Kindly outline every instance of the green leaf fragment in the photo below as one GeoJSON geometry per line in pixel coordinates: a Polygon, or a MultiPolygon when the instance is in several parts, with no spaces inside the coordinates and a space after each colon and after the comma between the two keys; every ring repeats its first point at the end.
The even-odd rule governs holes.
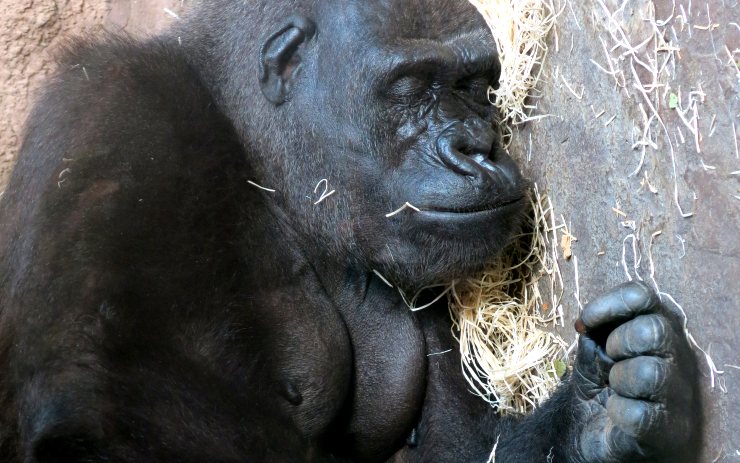
{"type": "Polygon", "coordinates": [[[678,96],[674,93],[670,93],[669,96],[669,100],[668,104],[670,109],[676,109],[678,105],[678,96]]]}
{"type": "Polygon", "coordinates": [[[558,359],[553,362],[553,364],[555,369],[555,373],[558,378],[562,378],[565,374],[567,370],[567,363],[562,360],[558,359]]]}

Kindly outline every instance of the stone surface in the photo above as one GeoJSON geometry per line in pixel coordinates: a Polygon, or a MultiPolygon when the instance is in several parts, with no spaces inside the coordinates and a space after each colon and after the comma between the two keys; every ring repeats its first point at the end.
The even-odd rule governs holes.
{"type": "Polygon", "coordinates": [[[18,150],[24,120],[34,95],[39,86],[51,73],[53,59],[49,51],[59,45],[63,37],[72,32],[83,33],[100,30],[105,11],[105,6],[102,0],[0,0],[0,48],[3,52],[0,56],[0,118],[3,122],[0,126],[0,192],[4,187],[4,183],[18,150]]]}
{"type": "MultiPolygon", "coordinates": [[[[685,212],[694,211],[693,217],[682,218],[674,200],[674,176],[668,144],[658,123],[652,125],[658,149],[647,148],[645,164],[638,175],[629,176],[639,165],[640,151],[632,148],[643,120],[640,103],[648,115],[652,112],[639,92],[632,86],[631,71],[627,73],[626,89],[615,88],[614,79],[596,67],[591,59],[608,69],[600,37],[608,42],[607,19],[598,1],[571,2],[558,21],[558,49],[553,38],[541,88],[541,97],[531,101],[538,106],[534,113],[552,115],[526,125],[516,136],[512,152],[525,162],[527,173],[547,192],[577,239],[572,248],[578,264],[580,300],[584,303],[627,278],[622,262],[623,240],[632,233],[639,239],[637,246],[643,257],[637,273],[650,281],[649,249],[652,233],[663,231],[653,239],[654,278],[661,290],[671,295],[687,312],[689,330],[700,346],[710,353],[719,370],[726,370],[711,387],[708,367],[699,351],[706,425],[704,449],[700,462],[739,462],[740,458],[740,360],[738,340],[740,332],[740,178],[740,168],[733,126],[740,127],[740,76],[736,62],[730,61],[724,46],[732,50],[740,47],[737,2],[693,2],[691,14],[687,11],[691,2],[678,0],[671,19],[672,1],[655,0],[657,19],[671,18],[666,38],[681,49],[672,76],[662,79],[660,115],[671,137],[675,151],[678,198],[685,212]],[[689,91],[701,89],[707,96],[697,105],[701,153],[697,153],[693,137],[668,104],[670,93],[677,93],[680,86],[685,107],[689,91]],[[681,28],[681,5],[690,24],[681,28]],[[623,222],[635,220],[636,231],[626,226],[623,222]],[[703,28],[709,24],[719,24],[710,31],[703,28]],[[627,216],[618,215],[612,208],[622,210],[627,216]],[[650,192],[645,176],[656,192],[650,192]],[[686,143],[681,143],[680,127],[686,143]]],[[[627,7],[616,16],[636,47],[650,35],[649,2],[603,1],[611,12],[624,3],[627,7]]],[[[572,322],[578,312],[575,290],[575,260],[560,263],[566,281],[565,312],[569,320],[563,334],[573,339],[572,322]]],[[[631,277],[635,278],[631,238],[626,241],[626,260],[631,277]]],[[[650,82],[652,77],[638,70],[642,82],[650,82]]],[[[629,70],[628,56],[619,67],[629,70]]]]}
{"type": "Polygon", "coordinates": [[[108,0],[110,11],[105,21],[106,29],[113,31],[123,30],[127,33],[137,36],[145,36],[154,34],[176,21],[186,10],[193,0],[108,0]]]}

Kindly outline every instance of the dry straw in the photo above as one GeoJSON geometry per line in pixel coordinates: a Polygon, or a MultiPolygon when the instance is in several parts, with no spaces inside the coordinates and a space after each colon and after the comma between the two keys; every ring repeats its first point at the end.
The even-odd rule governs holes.
{"type": "MultiPolygon", "coordinates": [[[[527,413],[551,395],[565,369],[564,357],[567,345],[561,338],[546,329],[562,318],[558,290],[563,291],[557,261],[557,242],[552,209],[549,199],[535,190],[532,196],[532,212],[527,230],[510,245],[482,276],[453,284],[449,291],[450,309],[454,324],[453,331],[460,342],[464,374],[473,391],[489,402],[502,413],[527,413]],[[549,281],[551,305],[545,303],[539,287],[543,276],[549,281]]],[[[540,76],[542,62],[547,54],[546,38],[559,12],[549,0],[470,0],[484,16],[493,31],[502,65],[502,74],[499,88],[492,92],[502,117],[502,128],[510,142],[512,126],[529,120],[527,101],[540,76]]]]}
{"type": "MultiPolygon", "coordinates": [[[[450,309],[454,325],[453,330],[460,343],[464,374],[473,391],[489,402],[502,413],[525,413],[530,411],[550,395],[565,370],[565,353],[568,346],[561,338],[547,330],[547,326],[554,326],[559,318],[559,303],[546,304],[540,289],[541,280],[558,281],[557,255],[550,251],[556,244],[552,238],[553,228],[549,225],[553,212],[549,199],[535,191],[532,195],[532,213],[525,232],[516,238],[482,276],[454,283],[450,292],[450,309]]],[[[555,302],[559,299],[559,286],[555,288],[555,302]]]]}
{"type": "Polygon", "coordinates": [[[500,110],[505,141],[507,147],[511,139],[511,126],[521,124],[533,118],[528,114],[533,107],[527,101],[532,95],[540,76],[543,61],[547,55],[548,50],[546,39],[561,10],[555,7],[552,0],[469,0],[483,16],[491,28],[501,60],[501,76],[499,88],[491,91],[492,101],[500,110]]]}

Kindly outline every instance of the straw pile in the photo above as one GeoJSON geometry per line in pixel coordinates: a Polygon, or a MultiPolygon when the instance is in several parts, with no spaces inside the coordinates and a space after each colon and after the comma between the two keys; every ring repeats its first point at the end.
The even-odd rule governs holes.
{"type": "Polygon", "coordinates": [[[532,120],[528,111],[533,108],[527,104],[527,98],[531,96],[540,77],[543,61],[547,55],[548,49],[546,42],[547,35],[553,27],[561,9],[557,9],[551,0],[469,0],[481,13],[491,28],[501,60],[501,76],[499,89],[489,91],[493,102],[500,110],[505,143],[508,148],[511,138],[511,127],[532,120]]]}
{"type": "MultiPolygon", "coordinates": [[[[453,283],[448,293],[454,333],[460,342],[464,374],[474,392],[490,403],[502,414],[529,412],[550,395],[566,370],[565,355],[567,343],[546,329],[563,317],[556,286],[559,275],[557,265],[557,241],[552,208],[548,198],[535,190],[532,196],[532,212],[527,230],[510,245],[482,276],[453,283]],[[543,277],[549,280],[551,304],[545,303],[539,286],[543,277]]],[[[526,100],[537,83],[542,62],[547,52],[546,37],[558,14],[550,0],[470,0],[486,18],[495,37],[502,65],[500,87],[491,93],[501,113],[502,128],[511,140],[511,126],[528,120],[526,100]]]]}
{"type": "Polygon", "coordinates": [[[547,398],[558,383],[566,368],[565,353],[568,346],[561,338],[545,329],[558,323],[561,307],[558,301],[563,286],[554,287],[553,305],[546,303],[540,288],[543,278],[551,283],[558,281],[557,255],[550,251],[556,246],[552,227],[548,225],[553,213],[549,198],[535,191],[532,195],[532,213],[525,232],[516,238],[484,274],[478,277],[454,283],[449,293],[453,330],[460,343],[464,374],[473,391],[503,413],[527,413],[547,398]]]}

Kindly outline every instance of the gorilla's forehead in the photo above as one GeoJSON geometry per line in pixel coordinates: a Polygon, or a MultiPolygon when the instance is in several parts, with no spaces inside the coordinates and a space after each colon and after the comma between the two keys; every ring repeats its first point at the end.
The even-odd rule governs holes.
{"type": "Polygon", "coordinates": [[[443,41],[467,32],[476,32],[488,30],[485,22],[476,9],[466,0],[380,0],[376,1],[358,0],[336,2],[342,10],[354,19],[364,22],[364,27],[379,37],[398,38],[428,39],[443,41]]]}

